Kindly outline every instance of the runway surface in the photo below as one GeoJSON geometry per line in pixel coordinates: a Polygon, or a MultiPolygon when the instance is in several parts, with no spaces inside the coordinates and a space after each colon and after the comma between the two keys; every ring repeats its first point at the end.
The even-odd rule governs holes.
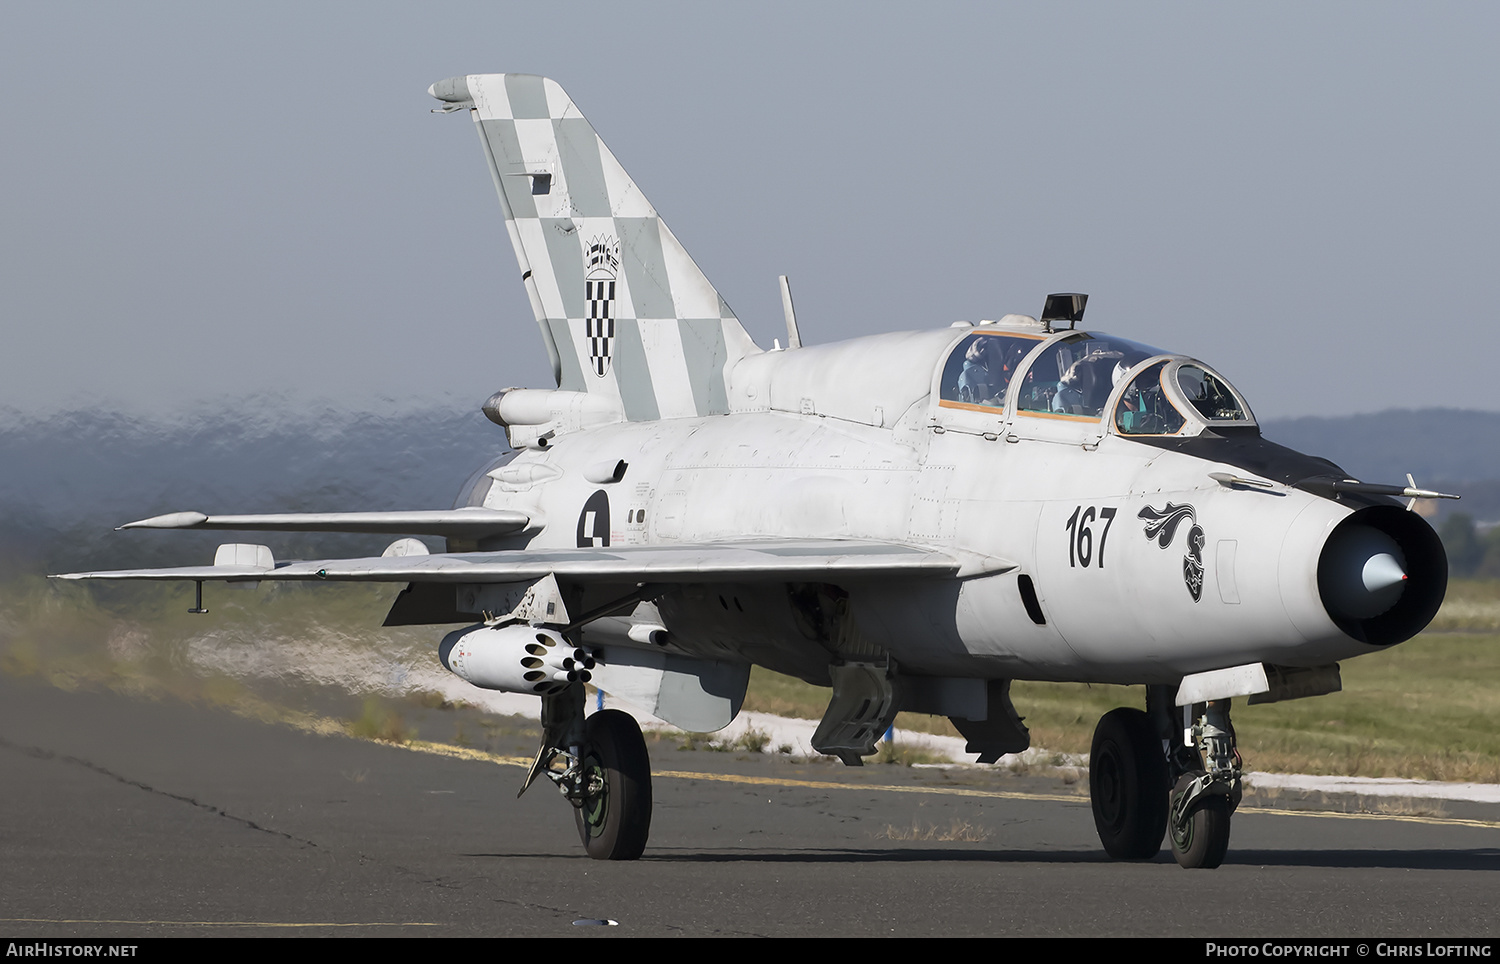
{"type": "Polygon", "coordinates": [[[0,935],[60,937],[250,935],[637,936],[1068,935],[1493,937],[1500,933],[1500,806],[1469,804],[1384,817],[1268,809],[1249,799],[1237,815],[1229,859],[1218,871],[1182,871],[1167,853],[1142,865],[1109,861],[1099,848],[1086,796],[1058,776],[872,766],[861,769],[652,746],[656,803],[650,847],[637,863],[596,862],[583,856],[567,805],[544,783],[516,800],[523,771],[511,761],[534,750],[531,735],[436,710],[419,728],[437,746],[399,747],[246,718],[223,709],[98,692],[65,692],[37,681],[0,676],[0,935]],[[462,742],[490,744],[487,754],[453,745],[462,742]],[[611,919],[617,926],[580,925],[580,919],[611,919]]]}

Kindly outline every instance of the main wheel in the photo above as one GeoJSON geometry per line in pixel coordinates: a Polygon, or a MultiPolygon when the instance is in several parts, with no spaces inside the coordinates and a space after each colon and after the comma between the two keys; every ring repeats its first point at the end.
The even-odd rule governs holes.
{"type": "MultiPolygon", "coordinates": [[[[1170,829],[1171,844],[1174,856],[1180,866],[1190,869],[1210,869],[1218,867],[1226,855],[1230,836],[1231,802],[1227,796],[1213,795],[1203,798],[1199,806],[1180,827],[1174,822],[1170,829]]],[[[1184,792],[1199,774],[1189,772],[1180,778],[1173,792],[1173,798],[1184,792]]]]}
{"type": "Polygon", "coordinates": [[[1166,830],[1169,774],[1160,740],[1144,711],[1119,707],[1103,716],[1096,728],[1091,749],[1089,772],[1091,803],[1098,834],[1107,853],[1116,859],[1145,860],[1158,854],[1166,830]]]}
{"type": "Polygon", "coordinates": [[[649,834],[652,804],[649,756],[639,726],[631,716],[618,710],[601,710],[585,720],[584,764],[588,789],[584,803],[575,812],[580,837],[590,858],[604,860],[632,860],[642,856],[649,834]]]}

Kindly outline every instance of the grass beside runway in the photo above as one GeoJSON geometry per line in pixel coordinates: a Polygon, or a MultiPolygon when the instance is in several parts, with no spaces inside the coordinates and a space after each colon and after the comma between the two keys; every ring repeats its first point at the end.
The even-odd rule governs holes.
{"type": "Polygon", "coordinates": [[[1449,583],[1443,606],[1427,630],[1433,632],[1467,632],[1500,633],[1500,579],[1452,579],[1449,583]]]}

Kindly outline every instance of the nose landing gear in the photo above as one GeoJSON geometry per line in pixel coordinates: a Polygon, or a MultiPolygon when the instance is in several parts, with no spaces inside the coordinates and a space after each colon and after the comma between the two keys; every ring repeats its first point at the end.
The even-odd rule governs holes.
{"type": "Polygon", "coordinates": [[[1230,817],[1242,798],[1241,764],[1229,715],[1230,699],[1222,699],[1183,708],[1184,721],[1182,743],[1174,749],[1174,758],[1181,763],[1179,776],[1171,795],[1169,821],[1173,853],[1180,866],[1191,869],[1212,869],[1220,865],[1227,851],[1230,833],[1230,817]]]}
{"type": "Polygon", "coordinates": [[[1170,721],[1170,704],[1163,704],[1166,688],[1151,687],[1152,714],[1131,708],[1116,708],[1103,716],[1095,730],[1090,757],[1090,797],[1096,828],[1107,854],[1117,859],[1147,860],[1159,853],[1164,835],[1169,837],[1175,859],[1184,869],[1219,867],[1228,849],[1231,816],[1242,795],[1240,760],[1230,719],[1228,698],[1182,708],[1183,727],[1179,729],[1170,721]]]}

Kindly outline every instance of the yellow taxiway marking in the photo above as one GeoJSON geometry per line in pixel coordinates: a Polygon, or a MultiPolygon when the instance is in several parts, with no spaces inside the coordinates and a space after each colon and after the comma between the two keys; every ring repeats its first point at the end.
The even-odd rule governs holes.
{"type": "MultiPolygon", "coordinates": [[[[811,780],[764,776],[673,770],[652,770],[653,778],[696,780],[794,788],[837,790],[874,790],[896,793],[941,793],[950,795],[1002,799],[1021,799],[1060,802],[1086,802],[1088,798],[1076,795],[1029,793],[936,786],[869,784],[811,780]]],[[[419,741],[412,741],[402,746],[409,750],[443,756],[529,768],[534,761],[530,758],[498,755],[465,747],[419,741]]]]}
{"type": "MultiPolygon", "coordinates": [[[[980,789],[935,785],[897,785],[799,779],[780,777],[673,770],[653,770],[653,777],[808,789],[901,793],[932,794],[993,799],[1004,799],[1087,804],[1087,795],[1075,795],[980,789]]],[[[1500,829],[1500,821],[1423,815],[1276,809],[1241,806],[1236,812],[1284,816],[1298,816],[1318,818],[1397,821],[1432,825],[1500,829]]],[[[412,741],[402,746],[412,751],[510,766],[529,767],[533,762],[531,758],[498,755],[466,747],[420,741],[412,741]]]]}
{"type": "MultiPolygon", "coordinates": [[[[412,927],[445,926],[437,922],[420,922],[416,921],[398,922],[375,921],[371,922],[285,922],[263,921],[210,921],[101,919],[0,918],[0,924],[19,923],[68,924],[184,926],[219,927],[321,928],[372,927],[412,927]]],[[[27,940],[47,940],[56,941],[56,939],[31,938],[27,940]]]]}
{"type": "Polygon", "coordinates": [[[1280,816],[1298,816],[1320,818],[1382,820],[1444,826],[1457,826],[1487,829],[1500,829],[1500,821],[1485,820],[1428,815],[1357,812],[1322,811],[1279,809],[1241,806],[1235,813],[1250,813],[1280,816]]]}
{"type": "Polygon", "coordinates": [[[1088,803],[1087,797],[1078,795],[1031,793],[1014,791],[986,790],[949,786],[919,785],[897,785],[836,782],[689,771],[653,771],[653,775],[672,778],[789,787],[836,790],[865,790],[895,793],[935,793],[948,795],[1000,799],[1019,799],[1055,802],[1088,803]]]}

